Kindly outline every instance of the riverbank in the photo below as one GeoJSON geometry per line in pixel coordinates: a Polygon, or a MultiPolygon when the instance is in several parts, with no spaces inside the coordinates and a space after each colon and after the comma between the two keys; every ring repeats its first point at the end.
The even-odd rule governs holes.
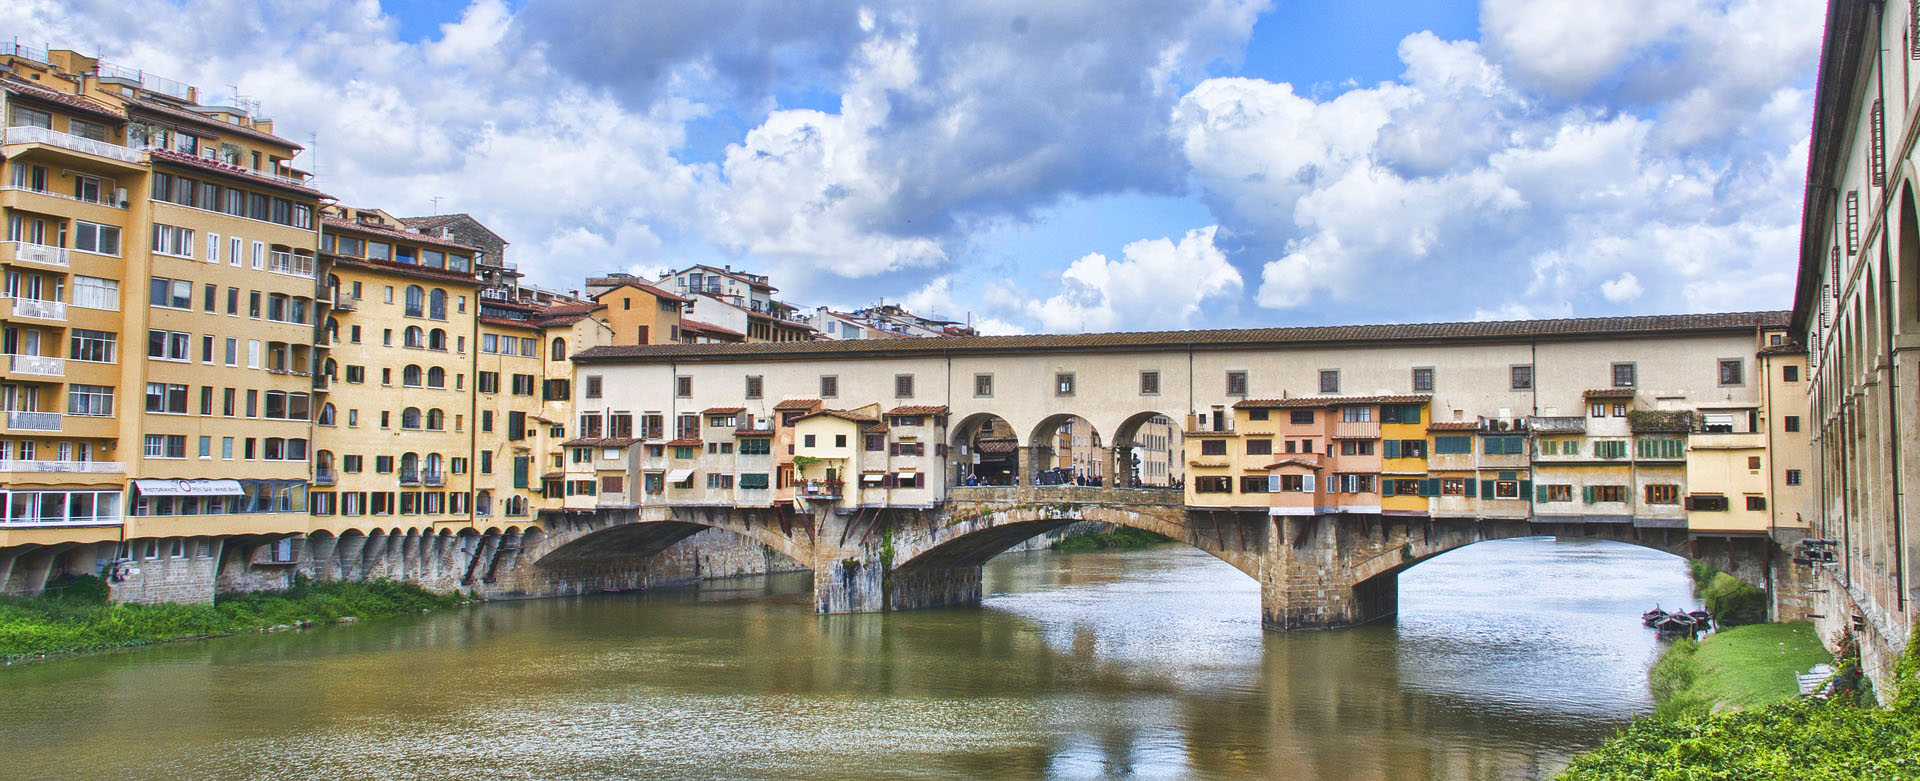
{"type": "Polygon", "coordinates": [[[1755,624],[1722,630],[1697,642],[1690,639],[1676,640],[1648,673],[1658,716],[1671,717],[1762,707],[1797,695],[1794,675],[1806,673],[1814,664],[1832,661],[1810,622],[1755,624]]]}
{"type": "Polygon", "coordinates": [[[0,599],[0,660],[11,662],[44,656],[150,645],[168,641],[340,621],[373,619],[447,608],[464,601],[461,596],[432,594],[413,585],[386,580],[344,582],[299,580],[294,587],[283,591],[218,595],[213,604],[107,604],[104,584],[90,589],[88,579],[79,579],[53,596],[0,599]]]}
{"type": "Polygon", "coordinates": [[[1172,542],[1172,538],[1152,532],[1130,527],[1118,526],[1111,531],[1063,538],[1052,543],[1051,549],[1058,552],[1083,552],[1099,550],[1134,549],[1172,542]]]}
{"type": "MultiPolygon", "coordinates": [[[[1857,705],[1850,698],[1837,696],[1831,700],[1792,696],[1760,707],[1714,713],[1694,712],[1640,719],[1597,749],[1575,757],[1561,781],[1592,781],[1620,779],[1699,779],[1704,778],[1791,779],[1920,778],[1920,630],[1916,633],[1887,681],[1891,690],[1887,708],[1857,705]]],[[[1719,688],[1730,696],[1767,697],[1760,687],[1741,684],[1748,676],[1708,675],[1726,681],[1719,688]]],[[[1765,633],[1751,633],[1744,650],[1761,665],[1775,664],[1766,652],[1765,633]]],[[[1730,660],[1735,655],[1730,650],[1715,652],[1730,660]]],[[[1704,645],[1692,655],[1697,657],[1706,650],[1704,645]]]]}

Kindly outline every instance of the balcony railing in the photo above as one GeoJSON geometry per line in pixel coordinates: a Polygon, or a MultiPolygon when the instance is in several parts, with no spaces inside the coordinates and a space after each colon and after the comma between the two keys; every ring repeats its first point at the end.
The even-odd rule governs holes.
{"type": "Polygon", "coordinates": [[[1377,421],[1346,421],[1342,420],[1335,423],[1334,438],[1353,438],[1376,439],[1380,438],[1381,424],[1377,421]]]}
{"type": "Polygon", "coordinates": [[[61,413],[30,411],[7,411],[7,425],[9,429],[29,431],[44,431],[57,432],[62,430],[62,417],[61,413]]]}
{"type": "Polygon", "coordinates": [[[415,486],[420,485],[421,481],[421,476],[418,470],[408,470],[402,469],[399,474],[399,483],[404,486],[410,485],[415,486]]]}
{"type": "Polygon", "coordinates": [[[313,480],[313,485],[326,486],[331,486],[337,484],[338,476],[336,470],[329,468],[317,468],[313,480]]]}
{"type": "Polygon", "coordinates": [[[423,473],[421,481],[427,486],[437,487],[445,485],[445,476],[443,472],[431,471],[423,473]]]}
{"type": "Polygon", "coordinates": [[[29,355],[8,355],[10,369],[13,373],[53,377],[64,376],[64,360],[56,357],[29,355]]]}
{"type": "Polygon", "coordinates": [[[13,314],[17,317],[24,317],[45,320],[65,322],[66,318],[66,306],[63,302],[23,298],[13,298],[13,314]]]}
{"type": "Polygon", "coordinates": [[[313,257],[289,252],[275,251],[270,254],[268,270],[272,272],[308,278],[313,278],[315,274],[315,261],[313,257]]]}
{"type": "Polygon", "coordinates": [[[816,480],[807,480],[796,486],[796,493],[803,497],[812,498],[833,499],[841,497],[843,485],[840,481],[816,480]]]}
{"type": "Polygon", "coordinates": [[[40,460],[0,460],[0,473],[13,472],[64,473],[125,473],[124,462],[40,460]]]}
{"type": "Polygon", "coordinates": [[[43,245],[22,241],[9,242],[13,248],[12,259],[17,262],[28,262],[50,266],[65,267],[69,265],[69,252],[67,248],[43,245]]]}
{"type": "Polygon", "coordinates": [[[29,143],[43,143],[71,150],[132,164],[141,163],[140,150],[35,126],[12,126],[5,129],[4,134],[0,134],[0,143],[10,144],[29,143]]]}
{"type": "Polygon", "coordinates": [[[74,202],[116,209],[126,209],[125,205],[116,201],[102,200],[98,198],[93,199],[77,197],[73,195],[28,187],[6,185],[0,187],[0,191],[6,191],[29,192],[41,196],[74,202]]]}
{"type": "Polygon", "coordinates": [[[338,310],[348,312],[356,311],[360,301],[358,297],[348,293],[340,293],[335,296],[333,303],[333,307],[338,310]]]}

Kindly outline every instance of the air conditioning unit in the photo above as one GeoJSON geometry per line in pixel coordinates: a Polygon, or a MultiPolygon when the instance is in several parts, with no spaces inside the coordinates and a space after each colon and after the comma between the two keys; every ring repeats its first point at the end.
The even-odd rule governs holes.
{"type": "Polygon", "coordinates": [[[125,188],[116,188],[114,192],[114,200],[120,208],[127,208],[129,204],[128,190],[125,188]]]}

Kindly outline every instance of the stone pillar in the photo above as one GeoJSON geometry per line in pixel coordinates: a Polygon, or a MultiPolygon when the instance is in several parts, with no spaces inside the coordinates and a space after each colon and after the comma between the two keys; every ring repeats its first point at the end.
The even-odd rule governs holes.
{"type": "Polygon", "coordinates": [[[817,613],[825,614],[881,612],[889,608],[885,598],[887,583],[883,563],[844,553],[836,556],[823,556],[813,567],[815,607],[817,613]]]}
{"type": "MultiPolygon", "coordinates": [[[[1263,558],[1261,575],[1263,624],[1268,628],[1285,630],[1352,626],[1391,616],[1397,609],[1397,568],[1356,580],[1356,568],[1363,564],[1373,565],[1406,543],[1406,526],[1362,530],[1357,519],[1334,515],[1313,516],[1273,516],[1269,521],[1270,542],[1263,558]]],[[[1382,518],[1372,517],[1371,524],[1386,523],[1382,518]]]]}

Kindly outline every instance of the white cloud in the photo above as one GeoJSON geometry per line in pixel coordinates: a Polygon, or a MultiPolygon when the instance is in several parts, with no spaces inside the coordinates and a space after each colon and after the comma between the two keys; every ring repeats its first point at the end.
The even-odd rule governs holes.
{"type": "Polygon", "coordinates": [[[1096,252],[1077,259],[1060,275],[1060,291],[1047,299],[1023,301],[1024,315],[1050,332],[1137,330],[1184,327],[1192,323],[1205,303],[1240,294],[1243,279],[1214,242],[1217,226],[1192,229],[1177,242],[1167,238],[1135,241],[1126,245],[1117,261],[1096,252]]]}
{"type": "Polygon", "coordinates": [[[1635,275],[1630,272],[1623,272],[1618,278],[1602,283],[1602,294],[1608,300],[1617,303],[1626,303],[1638,298],[1644,291],[1635,275]]]}

